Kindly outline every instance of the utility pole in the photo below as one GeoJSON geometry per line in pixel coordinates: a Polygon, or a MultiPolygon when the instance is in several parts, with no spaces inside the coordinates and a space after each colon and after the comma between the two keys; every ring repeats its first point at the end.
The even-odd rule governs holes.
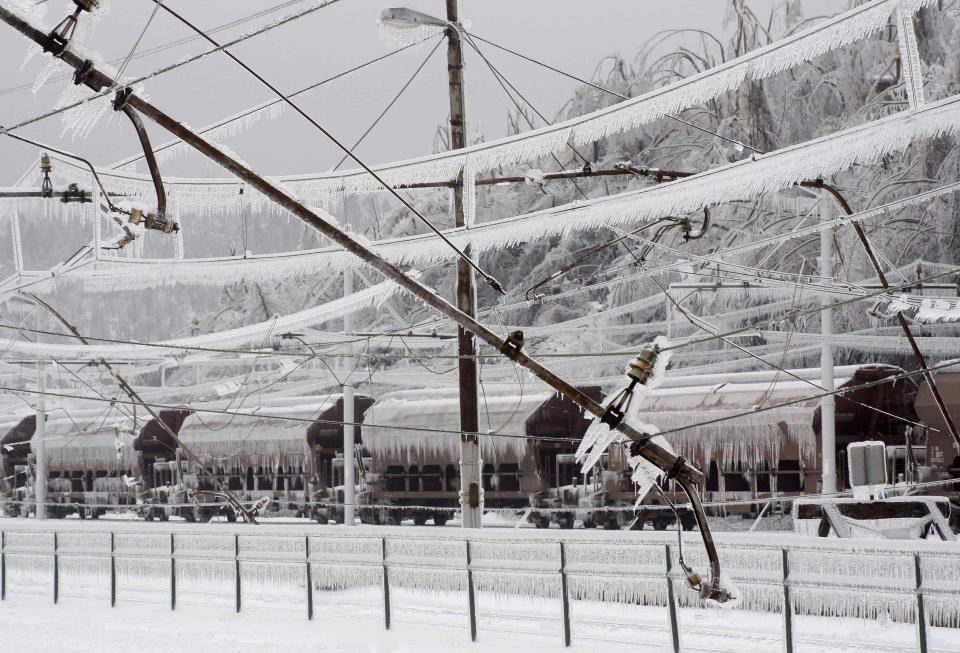
{"type": "Polygon", "coordinates": [[[42,362],[37,362],[38,386],[39,393],[36,405],[36,418],[35,433],[33,438],[35,457],[35,499],[36,503],[35,512],[36,519],[41,520],[46,518],[47,484],[47,466],[45,446],[45,396],[46,386],[45,382],[46,364],[42,362]]]}
{"type": "MultiPolygon", "coordinates": [[[[460,457],[460,502],[464,528],[481,528],[483,509],[482,470],[482,457],[477,433],[479,424],[478,407],[478,376],[475,356],[476,350],[473,334],[459,325],[458,330],[458,355],[460,428],[461,432],[460,457]]],[[[466,133],[463,71],[464,67],[461,37],[458,27],[458,0],[446,0],[447,34],[448,81],[449,89],[451,150],[466,148],[466,133]]],[[[458,259],[457,266],[456,304],[459,310],[471,317],[476,316],[476,295],[473,269],[462,259],[458,259]]],[[[455,224],[459,227],[466,226],[462,174],[453,188],[454,198],[455,224]]],[[[470,257],[470,248],[466,247],[465,254],[470,257]]]]}
{"type": "MultiPolygon", "coordinates": [[[[344,525],[353,526],[355,522],[355,469],[354,428],[355,416],[354,389],[350,382],[350,356],[343,359],[342,371],[343,377],[342,393],[343,409],[343,472],[344,494],[344,525]]],[[[343,292],[345,298],[353,293],[353,274],[351,266],[345,265],[343,273],[343,292]]],[[[351,313],[347,313],[344,317],[344,333],[349,334],[353,333],[353,317],[351,313]]],[[[348,355],[354,351],[352,345],[347,345],[348,355]]]]}
{"type": "MultiPolygon", "coordinates": [[[[837,492],[835,413],[835,398],[831,393],[821,398],[821,470],[822,478],[821,491],[825,493],[837,492]]],[[[835,380],[834,374],[833,349],[830,340],[833,334],[832,299],[826,295],[821,295],[821,332],[823,339],[821,346],[821,386],[825,392],[833,392],[835,380]]],[[[820,249],[819,272],[821,277],[830,278],[832,274],[833,229],[820,231],[820,249]]],[[[831,221],[835,211],[832,199],[825,193],[821,193],[820,204],[820,221],[831,221]]]]}

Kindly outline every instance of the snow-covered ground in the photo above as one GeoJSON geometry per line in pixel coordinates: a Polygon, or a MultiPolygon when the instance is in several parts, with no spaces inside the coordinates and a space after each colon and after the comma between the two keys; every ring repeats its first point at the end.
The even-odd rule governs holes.
{"type": "MultiPolygon", "coordinates": [[[[465,532],[448,528],[311,526],[304,524],[270,524],[255,529],[241,524],[129,523],[65,521],[3,520],[0,525],[6,534],[6,600],[0,603],[0,651],[177,651],[204,647],[236,651],[309,647],[321,651],[545,651],[564,650],[562,613],[555,562],[539,560],[562,540],[567,550],[572,651],[671,651],[670,611],[656,591],[665,588],[663,570],[643,566],[644,549],[663,563],[663,544],[676,544],[675,533],[492,529],[468,534],[472,543],[478,642],[470,642],[468,598],[462,582],[463,558],[442,559],[445,552],[461,552],[465,532]],[[109,607],[110,574],[107,560],[80,565],[76,554],[95,545],[108,530],[117,533],[117,608],[109,607]],[[173,535],[177,538],[176,611],[170,611],[170,564],[142,538],[151,533],[173,535]],[[288,549],[290,535],[302,542],[306,534],[312,538],[314,620],[307,620],[302,554],[288,549]],[[60,533],[59,604],[52,604],[52,562],[37,536],[54,528],[60,533]],[[390,578],[390,630],[386,631],[379,546],[385,538],[390,578]],[[242,611],[236,614],[232,533],[241,535],[242,611]],[[338,557],[333,541],[374,541],[374,561],[364,562],[363,546],[338,557]],[[337,584],[357,575],[366,565],[374,580],[337,584]],[[254,532],[263,547],[243,540],[254,532]],[[216,551],[227,537],[226,559],[216,551]],[[148,557],[165,567],[154,573],[148,557]],[[141,541],[141,549],[129,549],[133,540],[141,541]]],[[[906,549],[923,556],[929,605],[956,605],[950,583],[960,552],[954,543],[822,540],[783,533],[719,534],[717,539],[725,567],[738,585],[771,598],[727,609],[705,608],[690,600],[689,590],[677,583],[677,623],[684,651],[747,653],[782,650],[784,626],[779,607],[782,596],[778,570],[763,571],[785,545],[791,549],[791,586],[804,609],[885,605],[875,620],[793,615],[795,651],[917,651],[917,630],[909,621],[914,607],[912,559],[906,549]],[[906,612],[898,618],[895,611],[902,602],[906,612]],[[842,585],[820,587],[824,580],[842,585]]],[[[960,651],[960,630],[929,628],[929,651],[960,651]]],[[[686,533],[685,556],[697,569],[705,568],[693,533],[686,533]]]]}
{"type": "MultiPolygon", "coordinates": [[[[384,629],[381,612],[371,603],[347,601],[317,605],[314,621],[307,621],[301,612],[251,608],[238,615],[225,608],[189,605],[172,611],[161,605],[125,604],[112,609],[83,600],[66,598],[54,606],[48,597],[12,596],[0,604],[0,629],[4,651],[99,653],[106,651],[146,653],[205,649],[219,651],[308,650],[335,653],[426,653],[436,651],[469,651],[477,653],[515,651],[534,653],[553,651],[669,651],[669,626],[663,609],[615,606],[573,606],[573,646],[565,649],[556,620],[534,617],[537,605],[484,606],[481,600],[477,643],[471,642],[464,611],[422,596],[414,607],[411,595],[398,605],[389,631],[384,629]],[[623,619],[628,611],[633,616],[628,626],[623,619]]],[[[781,625],[778,616],[713,610],[683,609],[680,615],[683,650],[742,653],[782,650],[781,625]]],[[[811,653],[842,651],[916,651],[917,644],[912,626],[859,620],[808,618],[795,619],[796,650],[811,653]]],[[[960,640],[955,631],[931,631],[931,651],[960,651],[960,640]]]]}

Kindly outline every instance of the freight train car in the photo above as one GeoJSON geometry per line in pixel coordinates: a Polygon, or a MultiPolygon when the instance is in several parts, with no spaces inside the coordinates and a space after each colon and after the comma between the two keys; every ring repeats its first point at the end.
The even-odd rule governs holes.
{"type": "MultiPolygon", "coordinates": [[[[271,398],[255,406],[220,404],[205,407],[225,412],[166,411],[161,416],[205,466],[242,502],[248,505],[262,500],[267,513],[276,516],[298,516],[308,514],[323,518],[312,504],[335,501],[338,478],[333,472],[335,458],[343,459],[343,396],[338,394],[313,397],[271,398]],[[339,447],[329,440],[339,434],[339,447]]],[[[190,521],[204,521],[221,514],[232,522],[236,517],[233,510],[216,497],[203,494],[216,490],[214,482],[189,463],[185,454],[158,424],[151,422],[144,429],[135,445],[140,451],[140,474],[144,489],[144,517],[164,520],[174,515],[190,521]]],[[[362,421],[363,411],[373,402],[368,396],[356,395],[354,402],[358,421],[362,421]]]]}
{"type": "MultiPolygon", "coordinates": [[[[126,480],[132,477],[136,464],[136,457],[132,448],[132,421],[126,418],[108,419],[101,410],[50,411],[45,423],[45,452],[47,472],[47,515],[61,517],[75,513],[82,517],[98,517],[109,509],[133,504],[135,498],[126,480]]],[[[9,501],[4,507],[6,514],[27,514],[32,511],[36,495],[36,416],[22,417],[0,440],[0,458],[4,472],[4,496],[9,501]]]]}
{"type": "MultiPolygon", "coordinates": [[[[361,519],[373,523],[397,524],[408,518],[421,525],[429,521],[443,526],[459,503],[459,401],[456,391],[430,391],[402,391],[381,397],[366,414],[367,421],[377,426],[362,428],[362,443],[373,459],[361,500],[382,509],[360,511],[361,519]]],[[[579,473],[571,458],[590,421],[576,405],[557,394],[539,389],[511,395],[485,395],[480,403],[480,442],[483,463],[482,478],[484,501],[486,508],[563,508],[563,491],[578,485],[579,473]]],[[[552,519],[567,527],[573,527],[575,502],[565,511],[532,515],[537,526],[547,526],[552,519]]],[[[602,396],[598,386],[583,389],[597,401],[602,396]]]]}
{"type": "MultiPolygon", "coordinates": [[[[820,369],[812,368],[780,372],[753,372],[691,376],[666,376],[661,385],[632,405],[630,415],[637,421],[656,425],[666,436],[674,449],[707,474],[702,498],[708,501],[749,501],[775,496],[791,496],[821,491],[820,407],[820,369]]],[[[910,424],[919,421],[913,406],[918,387],[911,379],[892,379],[904,370],[887,364],[835,367],[835,389],[850,389],[836,396],[836,449],[838,487],[844,488],[847,480],[846,447],[851,441],[881,440],[892,447],[902,446],[909,434],[921,448],[927,444],[910,424]]],[[[604,482],[606,492],[597,499],[598,505],[627,501],[633,493],[624,455],[611,452],[607,470],[604,482]]],[[[649,499],[657,504],[655,492],[649,499]]]]}
{"type": "MultiPolygon", "coordinates": [[[[913,457],[919,469],[918,480],[939,481],[958,481],[931,489],[930,494],[948,497],[952,511],[951,524],[955,530],[960,529],[960,448],[953,439],[942,415],[934,400],[931,390],[925,379],[921,379],[914,406],[921,420],[929,427],[925,434],[926,446],[917,447],[913,457]],[[924,454],[924,459],[919,459],[918,454],[924,454]]],[[[933,372],[934,380],[945,402],[949,414],[955,423],[960,424],[960,372],[950,368],[933,372]]],[[[909,468],[911,460],[904,454],[890,461],[899,475],[909,468]]]]}
{"type": "MultiPolygon", "coordinates": [[[[660,386],[632,403],[630,418],[673,432],[666,437],[676,450],[707,473],[703,496],[707,501],[753,500],[815,493],[820,490],[820,423],[818,389],[794,376],[819,384],[819,369],[666,377],[660,386]]],[[[660,493],[652,492],[637,515],[630,509],[636,498],[624,447],[612,447],[595,468],[583,475],[573,455],[590,422],[576,405],[551,392],[531,390],[511,395],[487,394],[480,408],[483,493],[486,508],[525,511],[537,526],[585,524],[613,528],[650,523],[662,529],[675,520],[672,512],[649,505],[662,502],[660,493]]],[[[343,520],[343,400],[340,394],[320,397],[272,398],[255,407],[216,405],[238,415],[163,411],[163,418],[243,502],[265,499],[268,513],[311,516],[320,523],[343,520]]],[[[53,515],[97,516],[108,506],[129,506],[147,518],[207,519],[219,513],[234,518],[221,501],[195,495],[214,486],[191,469],[173,441],[152,420],[145,423],[134,441],[122,424],[98,424],[87,416],[80,420],[48,419],[48,497],[53,515]]],[[[365,523],[445,523],[459,505],[459,410],[456,390],[394,392],[374,399],[359,394],[355,398],[356,421],[368,423],[354,432],[358,502],[372,507],[357,511],[365,523]]],[[[903,370],[882,365],[836,367],[835,387],[851,389],[836,398],[838,486],[846,484],[846,444],[858,440],[881,439],[887,444],[892,480],[916,467],[917,473],[908,480],[932,480],[960,475],[960,456],[934,411],[928,390],[907,379],[892,379],[903,370]],[[939,431],[910,427],[919,417],[939,431]]],[[[5,511],[15,514],[33,499],[34,416],[7,416],[0,443],[5,511]]],[[[954,412],[960,412],[960,374],[938,373],[937,379],[954,412]]],[[[680,515],[684,527],[693,527],[692,514],[680,515]]],[[[666,497],[683,499],[666,485],[666,497]]],[[[600,401],[599,387],[585,389],[600,401]]]]}

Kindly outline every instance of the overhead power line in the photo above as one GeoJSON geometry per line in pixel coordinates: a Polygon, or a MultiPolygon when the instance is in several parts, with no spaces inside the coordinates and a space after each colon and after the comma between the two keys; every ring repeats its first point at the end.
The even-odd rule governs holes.
{"type": "MultiPolygon", "coordinates": [[[[223,24],[213,27],[207,30],[211,34],[218,33],[241,25],[286,8],[292,5],[301,3],[306,0],[287,0],[276,5],[223,24]]],[[[129,59],[133,61],[167,51],[200,40],[200,36],[192,35],[141,51],[129,59]]],[[[4,96],[9,94],[34,89],[34,81],[0,90],[0,96],[4,96]]],[[[46,80],[42,86],[70,79],[72,74],[52,76],[46,80]]],[[[107,61],[108,65],[116,65],[123,62],[125,58],[121,57],[107,61]]]]}
{"type": "MultiPolygon", "coordinates": [[[[345,423],[339,420],[325,420],[308,418],[197,407],[188,405],[164,404],[153,402],[137,402],[121,399],[106,399],[60,392],[23,389],[0,385],[0,391],[37,396],[43,396],[101,403],[131,404],[135,403],[157,410],[189,410],[197,413],[227,415],[248,416],[271,420],[276,420],[306,423],[325,423],[339,425],[345,423]]],[[[657,433],[657,435],[664,436],[725,422],[829,396],[841,395],[923,375],[921,369],[893,375],[880,379],[765,406],[732,415],[696,422],[657,433]]],[[[424,427],[409,427],[362,422],[349,422],[345,424],[372,429],[389,429],[433,433],[438,435],[461,436],[464,432],[424,427]]],[[[522,434],[478,432],[469,435],[518,439],[533,439],[580,443],[582,439],[572,438],[531,436],[522,434]]],[[[929,371],[938,371],[960,365],[960,359],[931,366],[929,371]]],[[[695,415],[696,411],[690,411],[690,415],[695,415]]]]}
{"type": "MultiPolygon", "coordinates": [[[[324,3],[312,6],[296,13],[285,16],[260,28],[247,33],[215,48],[196,54],[125,82],[130,87],[203,59],[216,52],[243,42],[295,21],[340,1],[338,0],[328,0],[324,3]]],[[[114,88],[109,88],[77,101],[59,107],[52,110],[21,121],[9,127],[0,129],[1,134],[35,123],[71,110],[95,100],[104,98],[114,92],[114,88]]]]}
{"type": "MultiPolygon", "coordinates": [[[[581,83],[624,100],[628,100],[632,98],[584,79],[529,56],[525,55],[472,33],[467,32],[468,36],[488,44],[496,48],[581,83]]],[[[757,154],[765,154],[762,150],[756,148],[735,139],[730,138],[695,124],[680,117],[665,113],[665,117],[730,143],[738,147],[746,148],[757,154]]]]}
{"type": "MultiPolygon", "coordinates": [[[[439,39],[418,67],[377,117],[356,141],[350,149],[351,152],[355,151],[369,134],[380,122],[409,87],[429,61],[443,42],[439,39]]],[[[345,154],[335,166],[331,170],[336,171],[347,159],[349,154],[345,154]]]]}
{"type": "MultiPolygon", "coordinates": [[[[270,82],[204,32],[174,10],[162,4],[162,0],[153,0],[166,12],[199,34],[274,93],[345,153],[379,184],[397,199],[450,248],[465,262],[484,278],[488,285],[501,294],[505,294],[504,288],[496,278],[482,268],[457,246],[394,188],[386,182],[329,131],[321,125],[270,82]]],[[[329,4],[338,0],[330,0],[329,4]]]]}
{"type": "MultiPolygon", "coordinates": [[[[408,44],[357,65],[321,80],[310,84],[288,94],[287,97],[296,97],[389,58],[395,55],[420,45],[432,38],[439,38],[436,36],[432,36],[423,40],[408,44]]],[[[230,116],[199,130],[199,134],[206,134],[239,121],[247,117],[281,103],[281,99],[275,99],[270,101],[261,103],[242,112],[230,116]]],[[[111,169],[116,169],[143,159],[145,155],[141,153],[125,159],[110,166],[111,169]]],[[[178,138],[155,148],[154,153],[156,154],[182,143],[178,138]]]]}

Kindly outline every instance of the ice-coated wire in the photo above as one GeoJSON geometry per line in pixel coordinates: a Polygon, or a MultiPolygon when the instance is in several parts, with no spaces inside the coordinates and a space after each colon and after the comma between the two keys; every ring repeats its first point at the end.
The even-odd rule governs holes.
{"type": "MultiPolygon", "coordinates": [[[[224,44],[160,68],[129,81],[125,85],[131,87],[204,58],[211,54],[233,46],[306,16],[335,3],[340,0],[327,0],[321,4],[316,4],[299,12],[285,16],[262,27],[242,35],[224,44]]],[[[53,110],[31,117],[9,127],[0,128],[0,134],[58,115],[113,93],[113,89],[107,89],[76,101],[58,107],[53,110]]]]}
{"type": "MultiPolygon", "coordinates": [[[[425,41],[417,41],[417,42],[403,46],[316,82],[310,84],[288,94],[287,97],[296,97],[370,66],[419,45],[425,41]]],[[[259,113],[265,111],[282,103],[281,99],[273,99],[256,105],[241,112],[227,117],[198,130],[198,134],[205,134],[231,126],[259,113]]],[[[110,165],[109,169],[117,169],[136,162],[144,158],[143,152],[141,152],[110,165]]],[[[182,140],[176,139],[155,147],[154,153],[157,154],[182,144],[182,140]]]]}
{"type": "MultiPolygon", "coordinates": [[[[527,56],[474,34],[464,32],[470,39],[471,43],[476,50],[480,52],[476,45],[471,42],[474,38],[513,55],[547,69],[623,100],[630,100],[630,97],[579,77],[568,72],[561,70],[534,58],[527,56]]],[[[712,136],[728,142],[740,148],[746,148],[757,154],[763,154],[763,151],[740,141],[722,135],[716,132],[695,124],[676,115],[665,114],[664,117],[678,122],[712,136]]]]}
{"type": "MultiPolygon", "coordinates": [[[[414,81],[444,41],[438,40],[425,58],[377,117],[350,148],[350,152],[354,152],[374,128],[375,128],[414,81]]],[[[349,153],[343,156],[333,169],[335,171],[347,160],[349,153]]]]}
{"type": "MultiPolygon", "coordinates": [[[[917,370],[904,372],[873,381],[815,394],[721,417],[692,423],[657,433],[656,435],[664,436],[725,422],[829,396],[838,396],[906,379],[924,375],[924,371],[917,370]]],[[[210,414],[232,415],[236,412],[203,407],[166,404],[145,401],[137,402],[127,399],[105,400],[101,398],[56,392],[51,390],[43,391],[0,385],[0,390],[14,394],[22,394],[63,398],[89,402],[134,403],[155,409],[188,410],[210,414]]],[[[334,420],[311,419],[288,416],[264,414],[257,412],[258,418],[311,423],[347,424],[359,427],[375,429],[379,428],[434,433],[439,435],[460,436],[465,432],[421,427],[409,427],[361,422],[345,422],[334,420]]],[[[476,432],[465,434],[470,435],[519,439],[533,439],[563,442],[580,443],[581,439],[536,435],[476,432]]],[[[937,364],[928,368],[930,372],[946,369],[960,365],[960,359],[937,364]]]]}
{"type": "MultiPolygon", "coordinates": [[[[152,0],[160,5],[162,9],[201,35],[280,98],[352,159],[405,207],[410,211],[465,262],[485,279],[487,284],[500,294],[505,294],[504,288],[494,276],[487,272],[460,248],[458,247],[429,220],[398,192],[388,184],[328,130],[322,126],[266,79],[216,41],[178,13],[167,6],[162,4],[162,0],[152,0]]],[[[328,0],[328,5],[338,0],[328,0]]]]}

